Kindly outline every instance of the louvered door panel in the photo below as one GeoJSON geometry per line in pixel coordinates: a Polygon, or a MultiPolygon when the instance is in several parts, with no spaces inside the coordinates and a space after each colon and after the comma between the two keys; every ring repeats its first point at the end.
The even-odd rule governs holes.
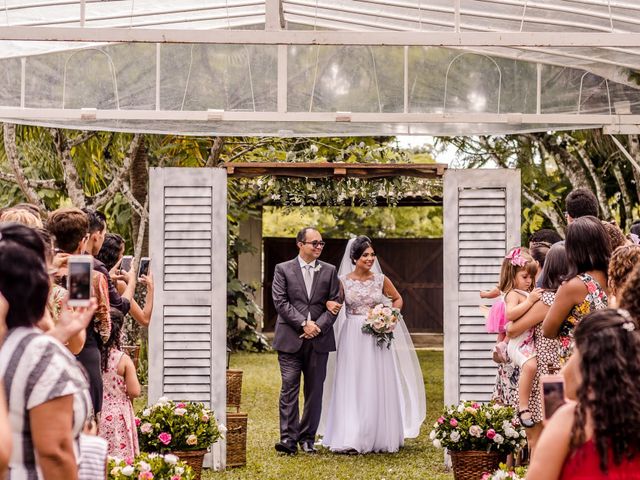
{"type": "MultiPolygon", "coordinates": [[[[154,403],[161,395],[177,401],[202,402],[211,407],[220,423],[226,423],[226,238],[226,173],[219,169],[158,169],[150,171],[150,191],[152,200],[150,208],[150,244],[153,270],[157,286],[154,313],[149,332],[149,401],[154,403]]],[[[225,445],[222,441],[215,444],[205,460],[208,466],[225,468],[225,445]]]]}
{"type": "Polygon", "coordinates": [[[519,244],[520,212],[520,176],[517,170],[450,170],[445,175],[444,200],[445,230],[445,268],[444,272],[445,296],[445,403],[452,404],[462,400],[489,401],[493,390],[497,366],[491,359],[491,351],[496,339],[495,334],[487,334],[484,326],[485,319],[480,309],[479,291],[492,288],[498,283],[502,260],[508,248],[519,244]]]}

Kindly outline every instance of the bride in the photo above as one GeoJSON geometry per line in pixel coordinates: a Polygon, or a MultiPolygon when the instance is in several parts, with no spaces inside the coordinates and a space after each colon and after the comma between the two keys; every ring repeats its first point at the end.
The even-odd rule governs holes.
{"type": "Polygon", "coordinates": [[[417,437],[426,413],[425,391],[422,374],[409,334],[402,320],[396,327],[390,348],[378,346],[373,336],[362,332],[361,328],[369,309],[380,303],[398,308],[402,308],[402,298],[390,280],[382,274],[370,239],[363,235],[348,242],[339,272],[344,292],[345,306],[329,301],[327,307],[334,312],[340,311],[334,327],[336,338],[337,352],[330,354],[323,401],[321,429],[324,433],[322,444],[332,451],[346,453],[395,452],[403,445],[404,439],[417,437]]]}

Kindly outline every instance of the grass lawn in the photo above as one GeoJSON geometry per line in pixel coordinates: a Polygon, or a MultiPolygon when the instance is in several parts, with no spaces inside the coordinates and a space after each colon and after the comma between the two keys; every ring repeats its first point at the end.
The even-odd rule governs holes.
{"type": "Polygon", "coordinates": [[[320,448],[320,453],[312,456],[301,453],[293,457],[280,455],[275,452],[274,445],[279,438],[278,419],[278,400],[280,380],[276,354],[234,354],[231,358],[231,368],[243,369],[242,411],[248,412],[247,467],[229,469],[224,472],[207,472],[202,477],[209,480],[221,478],[238,479],[280,479],[284,480],[305,479],[415,479],[451,480],[453,476],[445,471],[443,465],[443,453],[432,446],[428,436],[432,425],[441,412],[443,403],[443,353],[436,351],[419,351],[418,354],[424,376],[427,395],[427,417],[419,438],[407,440],[404,447],[397,454],[375,454],[352,456],[334,454],[320,448]]]}

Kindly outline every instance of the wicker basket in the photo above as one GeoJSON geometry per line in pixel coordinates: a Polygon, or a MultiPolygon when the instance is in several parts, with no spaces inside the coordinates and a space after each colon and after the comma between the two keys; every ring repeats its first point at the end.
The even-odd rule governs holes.
{"type": "Polygon", "coordinates": [[[451,457],[454,476],[455,480],[479,480],[485,472],[493,473],[499,466],[500,462],[505,460],[505,455],[494,451],[489,453],[482,451],[475,451],[448,451],[451,457]]]}
{"type": "Polygon", "coordinates": [[[236,467],[246,465],[247,424],[247,413],[227,413],[226,453],[226,463],[227,467],[236,467]]]}
{"type": "Polygon", "coordinates": [[[201,477],[204,457],[207,452],[206,448],[201,450],[185,451],[176,451],[170,452],[175,455],[182,461],[183,461],[192,468],[194,475],[194,480],[201,480],[201,477]]]}
{"type": "Polygon", "coordinates": [[[240,411],[241,397],[243,370],[227,370],[226,373],[227,408],[235,408],[236,413],[240,411]]]}

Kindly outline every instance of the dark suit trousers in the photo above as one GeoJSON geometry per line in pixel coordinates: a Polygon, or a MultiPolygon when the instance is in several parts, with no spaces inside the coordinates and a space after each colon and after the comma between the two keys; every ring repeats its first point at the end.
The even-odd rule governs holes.
{"type": "Polygon", "coordinates": [[[305,340],[300,349],[295,353],[278,352],[278,358],[280,366],[282,382],[279,404],[281,441],[292,442],[314,441],[321,414],[323,391],[323,385],[325,378],[328,353],[315,352],[310,341],[305,340]],[[302,418],[299,420],[299,396],[301,373],[304,377],[304,408],[302,418]]]}

